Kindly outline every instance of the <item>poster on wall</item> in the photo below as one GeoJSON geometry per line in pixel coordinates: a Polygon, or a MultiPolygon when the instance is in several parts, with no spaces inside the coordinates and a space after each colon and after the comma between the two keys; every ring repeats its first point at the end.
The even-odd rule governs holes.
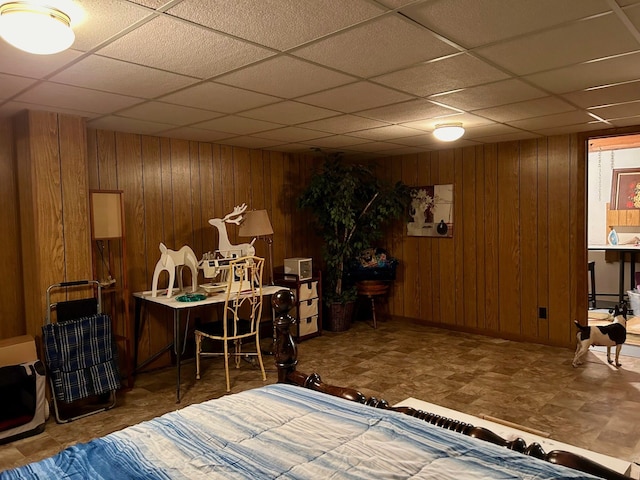
{"type": "Polygon", "coordinates": [[[624,169],[613,169],[612,174],[611,200],[610,207],[613,210],[625,210],[640,209],[640,168],[626,168],[624,169]]]}
{"type": "Polygon", "coordinates": [[[409,221],[407,224],[407,236],[446,237],[453,237],[453,184],[446,184],[444,185],[436,185],[420,186],[411,188],[411,201],[409,209],[409,221]]]}

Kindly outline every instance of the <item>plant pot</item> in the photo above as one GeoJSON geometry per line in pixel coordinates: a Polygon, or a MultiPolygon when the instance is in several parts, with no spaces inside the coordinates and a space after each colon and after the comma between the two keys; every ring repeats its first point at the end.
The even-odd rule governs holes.
{"type": "Polygon", "coordinates": [[[374,280],[364,280],[356,282],[357,294],[361,296],[372,297],[372,296],[385,295],[388,293],[390,286],[390,281],[374,280]]]}
{"type": "Polygon", "coordinates": [[[351,302],[341,303],[333,303],[329,306],[327,318],[323,322],[326,329],[333,332],[339,332],[348,330],[350,328],[353,315],[354,303],[352,300],[351,302]]]}

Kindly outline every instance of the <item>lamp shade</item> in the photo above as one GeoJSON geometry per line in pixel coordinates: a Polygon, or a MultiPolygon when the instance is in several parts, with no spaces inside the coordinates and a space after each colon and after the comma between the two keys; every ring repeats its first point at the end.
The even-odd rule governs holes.
{"type": "Polygon", "coordinates": [[[70,17],[62,11],[52,7],[23,1],[17,1],[0,4],[0,36],[6,41],[15,47],[27,52],[37,54],[51,54],[60,52],[70,47],[75,39],[75,35],[70,26],[70,17]]]}
{"type": "Polygon", "coordinates": [[[121,192],[96,192],[91,192],[92,233],[94,240],[105,239],[121,238],[123,234],[122,229],[122,217],[121,192]]]}
{"type": "Polygon", "coordinates": [[[268,214],[266,210],[254,210],[245,213],[244,220],[239,226],[238,235],[242,237],[256,237],[270,235],[274,233],[268,214]]]}
{"type": "Polygon", "coordinates": [[[462,123],[450,123],[446,124],[437,124],[432,134],[439,140],[444,141],[454,141],[462,137],[465,132],[465,130],[462,125],[462,123]]]}

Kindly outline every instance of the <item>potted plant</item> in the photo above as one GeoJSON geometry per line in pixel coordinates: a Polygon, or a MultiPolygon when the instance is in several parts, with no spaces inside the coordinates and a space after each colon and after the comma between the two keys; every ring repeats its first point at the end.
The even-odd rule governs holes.
{"type": "Polygon", "coordinates": [[[313,221],[324,241],[322,253],[326,271],[323,275],[326,285],[323,289],[323,299],[330,313],[325,325],[328,330],[337,331],[349,329],[356,294],[355,285],[347,286],[343,283],[346,263],[357,254],[371,245],[382,236],[384,229],[390,221],[401,217],[407,210],[410,199],[409,188],[401,182],[391,185],[377,178],[370,166],[343,161],[340,155],[328,155],[320,168],[313,173],[308,184],[298,199],[298,207],[313,212],[313,221]]]}

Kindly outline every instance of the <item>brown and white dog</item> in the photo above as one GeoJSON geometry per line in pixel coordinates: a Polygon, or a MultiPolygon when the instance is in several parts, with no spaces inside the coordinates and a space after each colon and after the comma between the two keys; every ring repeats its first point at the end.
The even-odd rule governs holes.
{"type": "Polygon", "coordinates": [[[622,345],[626,340],[627,305],[623,301],[621,309],[617,304],[614,309],[614,321],[608,325],[590,327],[580,325],[576,320],[575,323],[579,330],[577,337],[578,342],[572,365],[576,367],[582,363],[581,359],[587,352],[591,345],[607,347],[607,360],[611,365],[610,352],[612,346],[616,346],[615,359],[615,366],[620,367],[619,356],[622,345]]]}

